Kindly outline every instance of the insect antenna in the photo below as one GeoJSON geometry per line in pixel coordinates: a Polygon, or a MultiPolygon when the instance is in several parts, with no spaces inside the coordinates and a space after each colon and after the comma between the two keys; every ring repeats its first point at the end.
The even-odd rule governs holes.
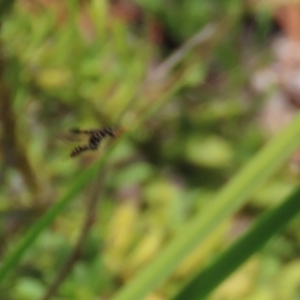
{"type": "Polygon", "coordinates": [[[73,128],[69,129],[69,132],[73,134],[77,134],[81,133],[81,130],[78,128],[73,128]]]}
{"type": "Polygon", "coordinates": [[[69,133],[76,134],[87,134],[89,135],[93,134],[98,131],[97,129],[87,130],[82,130],[78,128],[73,128],[69,130],[71,132],[69,133]]]}

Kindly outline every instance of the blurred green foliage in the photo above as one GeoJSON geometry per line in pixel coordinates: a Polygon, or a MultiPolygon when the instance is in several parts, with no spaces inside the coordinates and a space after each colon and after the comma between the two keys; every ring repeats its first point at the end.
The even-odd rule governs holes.
{"type": "MultiPolygon", "coordinates": [[[[47,6],[18,1],[2,20],[0,54],[5,63],[5,75],[0,80],[7,82],[12,98],[0,100],[10,103],[16,127],[15,134],[2,121],[1,136],[6,132],[19,141],[34,176],[37,188],[29,188],[21,162],[16,159],[9,163],[9,157],[1,150],[0,221],[1,257],[10,251],[18,240],[43,212],[65,192],[79,174],[96,160],[109,145],[94,153],[88,153],[74,160],[69,159],[69,153],[74,145],[68,132],[71,127],[96,128],[104,126],[124,127],[130,131],[137,128],[126,140],[115,147],[105,167],[105,177],[98,190],[100,203],[97,210],[97,218],[83,247],[82,255],[53,299],[92,299],[96,297],[111,297],[126,282],[153,259],[186,221],[209,204],[216,193],[250,158],[263,144],[265,140],[256,119],[261,107],[260,99],[247,90],[252,75],[270,51],[259,43],[262,26],[268,34],[271,23],[260,21],[258,28],[253,28],[246,39],[245,33],[248,29],[242,19],[249,11],[240,1],[136,1],[141,6],[142,22],[132,23],[113,15],[110,1],[87,1],[84,5],[74,0],[47,6]],[[156,80],[158,61],[163,67],[165,48],[172,54],[182,44],[210,24],[221,24],[225,20],[224,32],[219,29],[189,52],[160,79],[156,80]],[[156,19],[164,31],[175,43],[154,44],[146,31],[152,18],[156,19]],[[147,110],[157,106],[161,108],[140,127],[138,122],[147,110]],[[247,62],[249,52],[259,57],[253,66],[247,62]]],[[[92,188],[87,186],[31,247],[18,267],[0,288],[1,299],[24,300],[41,299],[74,247],[83,221],[88,199],[93,197],[92,188]]],[[[298,299],[297,283],[299,278],[297,251],[300,243],[298,223],[294,222],[283,235],[275,238],[270,244],[218,290],[210,299],[273,299],[280,291],[281,299],[298,299]],[[274,290],[274,282],[280,283],[280,288],[274,290]]],[[[286,166],[273,179],[256,191],[245,207],[214,232],[177,270],[172,277],[146,299],[167,299],[176,292],[183,282],[229,244],[261,212],[282,200],[296,186],[297,178],[286,166]]]]}
{"type": "Polygon", "coordinates": [[[224,17],[224,15],[233,15],[240,14],[243,6],[242,2],[234,0],[221,2],[215,0],[211,1],[200,1],[195,0],[183,1],[178,0],[172,1],[164,1],[138,0],[134,0],[139,4],[150,14],[155,14],[157,17],[169,31],[173,39],[178,42],[184,40],[197,33],[199,29],[205,26],[210,22],[214,22],[224,17]]]}

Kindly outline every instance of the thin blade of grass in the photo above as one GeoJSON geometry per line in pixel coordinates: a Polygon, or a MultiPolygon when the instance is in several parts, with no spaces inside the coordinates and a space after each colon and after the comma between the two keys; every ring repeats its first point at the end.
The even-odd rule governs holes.
{"type": "Polygon", "coordinates": [[[87,183],[93,180],[105,161],[106,156],[104,155],[98,162],[89,168],[82,172],[69,190],[64,197],[63,197],[49,208],[42,217],[37,220],[29,229],[19,243],[15,247],[13,252],[5,259],[3,261],[0,265],[0,284],[7,275],[19,261],[25,252],[36,238],[54,219],[70,202],[83,188],[87,183]]]}
{"type": "Polygon", "coordinates": [[[171,241],[154,261],[143,269],[131,282],[124,286],[114,298],[114,300],[123,300],[142,299],[169,276],[186,256],[218,226],[221,222],[239,209],[253,190],[259,186],[265,180],[278,169],[281,164],[293,153],[300,143],[300,114],[298,114],[290,124],[256,155],[218,194],[210,206],[183,227],[175,239],[171,241]]]}
{"type": "Polygon", "coordinates": [[[206,268],[188,284],[183,289],[173,300],[196,299],[203,299],[211,292],[225,279],[251,256],[257,251],[272,237],[277,233],[294,217],[300,212],[300,185],[292,195],[287,198],[281,205],[263,214],[248,231],[218,257],[215,262],[206,268]]]}

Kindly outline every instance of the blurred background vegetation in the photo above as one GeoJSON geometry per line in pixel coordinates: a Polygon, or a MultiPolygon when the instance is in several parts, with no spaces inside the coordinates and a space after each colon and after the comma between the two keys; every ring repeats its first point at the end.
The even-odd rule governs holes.
{"type": "MultiPolygon", "coordinates": [[[[109,299],[155,257],[186,221],[209,204],[218,190],[274,135],[293,117],[300,105],[299,67],[300,63],[300,6],[295,2],[282,4],[278,1],[216,1],[101,0],[79,1],[17,0],[13,2],[1,1],[0,80],[0,256],[2,260],[35,221],[66,192],[77,176],[101,157],[115,141],[109,141],[99,150],[71,159],[68,153],[82,141],[74,141],[68,130],[75,127],[87,129],[108,126],[127,129],[128,136],[114,147],[101,173],[76,195],[72,202],[38,238],[0,288],[0,299],[15,300],[50,299],[47,294],[53,294],[52,299],[109,299]],[[65,277],[60,270],[69,258],[70,265],[65,277]]],[[[295,220],[283,233],[277,236],[258,254],[226,281],[211,295],[209,299],[300,299],[299,221],[295,220]]],[[[181,264],[167,281],[149,295],[146,300],[168,300],[184,282],[247,229],[259,215],[282,200],[298,183],[300,154],[296,152],[281,170],[254,193],[243,208],[224,223],[181,264]]]]}

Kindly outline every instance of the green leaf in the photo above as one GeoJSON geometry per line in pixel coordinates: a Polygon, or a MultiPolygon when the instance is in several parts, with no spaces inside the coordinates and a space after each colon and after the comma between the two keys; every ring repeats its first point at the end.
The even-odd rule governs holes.
{"type": "Polygon", "coordinates": [[[223,252],[215,262],[209,266],[193,279],[173,300],[194,299],[203,299],[211,292],[225,279],[251,256],[263,246],[268,240],[288,223],[293,217],[300,212],[300,185],[292,195],[287,198],[283,203],[274,209],[265,213],[252,227],[227,250],[223,252]]]}
{"type": "Polygon", "coordinates": [[[129,283],[125,285],[115,297],[114,300],[121,300],[142,299],[150,292],[161,283],[172,273],[182,260],[222,222],[242,206],[253,191],[276,171],[283,162],[293,153],[300,143],[299,137],[300,133],[300,114],[298,114],[292,122],[275,138],[267,145],[222,189],[211,203],[203,212],[199,214],[182,228],[177,237],[167,245],[167,246],[153,262],[144,269],[129,283]]]}

